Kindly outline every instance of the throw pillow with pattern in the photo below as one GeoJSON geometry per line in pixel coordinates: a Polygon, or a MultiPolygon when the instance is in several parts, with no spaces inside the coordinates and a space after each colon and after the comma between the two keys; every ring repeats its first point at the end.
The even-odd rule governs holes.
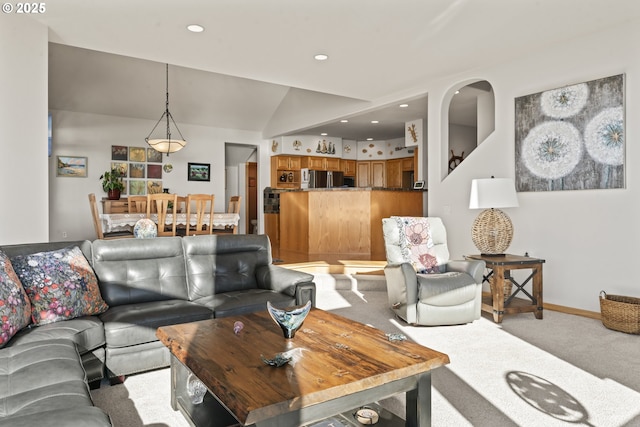
{"type": "Polygon", "coordinates": [[[80,249],[76,246],[48,252],[43,252],[22,256],[17,256],[11,259],[14,268],[30,298],[32,307],[31,314],[33,323],[41,325],[82,316],[100,314],[109,308],[102,298],[100,293],[97,279],[93,270],[80,249]]]}
{"type": "Polygon", "coordinates": [[[401,252],[405,261],[412,264],[417,273],[425,274],[430,273],[441,273],[442,271],[439,261],[433,248],[434,244],[431,236],[429,224],[427,218],[417,217],[394,217],[400,232],[400,242],[401,252]]]}
{"type": "Polygon", "coordinates": [[[31,307],[30,301],[17,275],[14,270],[9,258],[4,252],[0,251],[0,318],[1,322],[0,339],[0,349],[21,329],[30,323],[31,307]]]}

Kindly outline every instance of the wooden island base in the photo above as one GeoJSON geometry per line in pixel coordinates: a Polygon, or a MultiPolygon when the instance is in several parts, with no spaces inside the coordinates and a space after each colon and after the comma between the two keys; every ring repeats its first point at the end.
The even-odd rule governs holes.
{"type": "Polygon", "coordinates": [[[369,258],[374,254],[385,254],[382,230],[382,219],[391,216],[423,216],[423,191],[350,188],[336,188],[285,192],[280,195],[279,236],[279,250],[286,252],[294,252],[308,254],[332,254],[350,259],[369,258]]]}

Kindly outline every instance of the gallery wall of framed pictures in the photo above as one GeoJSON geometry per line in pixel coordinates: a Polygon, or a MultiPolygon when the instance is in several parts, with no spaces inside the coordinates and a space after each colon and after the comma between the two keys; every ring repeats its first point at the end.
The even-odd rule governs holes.
{"type": "Polygon", "coordinates": [[[162,181],[163,170],[162,159],[162,153],[148,147],[131,147],[125,146],[111,145],[111,169],[119,169],[124,178],[125,190],[122,194],[135,195],[143,195],[159,193],[163,192],[162,181]]]}

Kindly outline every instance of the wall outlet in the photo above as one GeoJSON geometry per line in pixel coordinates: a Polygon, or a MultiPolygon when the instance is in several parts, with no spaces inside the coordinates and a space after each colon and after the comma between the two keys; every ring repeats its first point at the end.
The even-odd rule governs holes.
{"type": "Polygon", "coordinates": [[[63,231],[62,233],[62,237],[65,238],[69,237],[68,236],[66,231],[63,231]]]}

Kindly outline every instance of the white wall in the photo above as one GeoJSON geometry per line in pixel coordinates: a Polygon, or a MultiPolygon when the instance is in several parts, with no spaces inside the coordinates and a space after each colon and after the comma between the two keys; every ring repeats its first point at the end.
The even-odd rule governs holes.
{"type": "MultiPolygon", "coordinates": [[[[53,111],[53,152],[50,162],[50,240],[55,241],[61,240],[96,239],[89,213],[87,194],[93,192],[99,199],[106,196],[101,187],[99,176],[111,166],[111,145],[119,145],[145,147],[144,138],[154,125],[154,121],[63,111],[53,111]],[[64,178],[55,176],[55,155],[72,155],[88,157],[88,178],[64,178]]],[[[163,164],[170,163],[174,166],[171,173],[163,173],[163,188],[169,188],[170,192],[185,195],[191,193],[216,193],[215,211],[225,211],[225,142],[265,146],[266,141],[261,140],[258,132],[252,132],[179,124],[180,130],[189,143],[184,149],[163,158],[163,164]],[[211,182],[187,181],[187,162],[211,163],[211,182]]],[[[268,170],[259,176],[259,186],[268,186],[268,170]]]]}
{"type": "Polygon", "coordinates": [[[451,151],[452,149],[456,156],[462,156],[466,159],[469,154],[475,150],[478,144],[477,133],[477,127],[449,124],[449,146],[448,159],[451,155],[451,151]]]}
{"type": "Polygon", "coordinates": [[[520,207],[506,210],[514,224],[514,239],[508,252],[544,258],[544,302],[599,312],[598,295],[601,289],[616,294],[640,296],[640,286],[636,278],[636,256],[640,251],[640,226],[637,220],[640,209],[640,177],[634,173],[640,161],[640,151],[635,149],[635,136],[639,134],[640,88],[637,83],[640,76],[640,26],[636,21],[613,29],[552,46],[541,52],[524,52],[520,60],[475,70],[472,74],[462,74],[431,84],[429,88],[429,123],[438,123],[429,127],[429,215],[442,217],[447,227],[451,253],[454,258],[477,252],[471,240],[471,224],[479,212],[468,209],[470,183],[473,178],[498,177],[514,177],[514,98],[575,83],[626,73],[626,189],[518,193],[520,207]],[[441,180],[442,172],[443,129],[446,125],[446,112],[452,95],[450,88],[470,79],[486,79],[493,85],[496,98],[496,130],[452,174],[441,180]]]}
{"type": "Polygon", "coordinates": [[[49,227],[48,202],[47,135],[48,49],[47,45],[48,29],[31,19],[17,19],[7,14],[0,14],[0,79],[2,83],[0,101],[0,193],[3,203],[0,213],[0,244],[28,243],[47,240],[49,227]]]}

